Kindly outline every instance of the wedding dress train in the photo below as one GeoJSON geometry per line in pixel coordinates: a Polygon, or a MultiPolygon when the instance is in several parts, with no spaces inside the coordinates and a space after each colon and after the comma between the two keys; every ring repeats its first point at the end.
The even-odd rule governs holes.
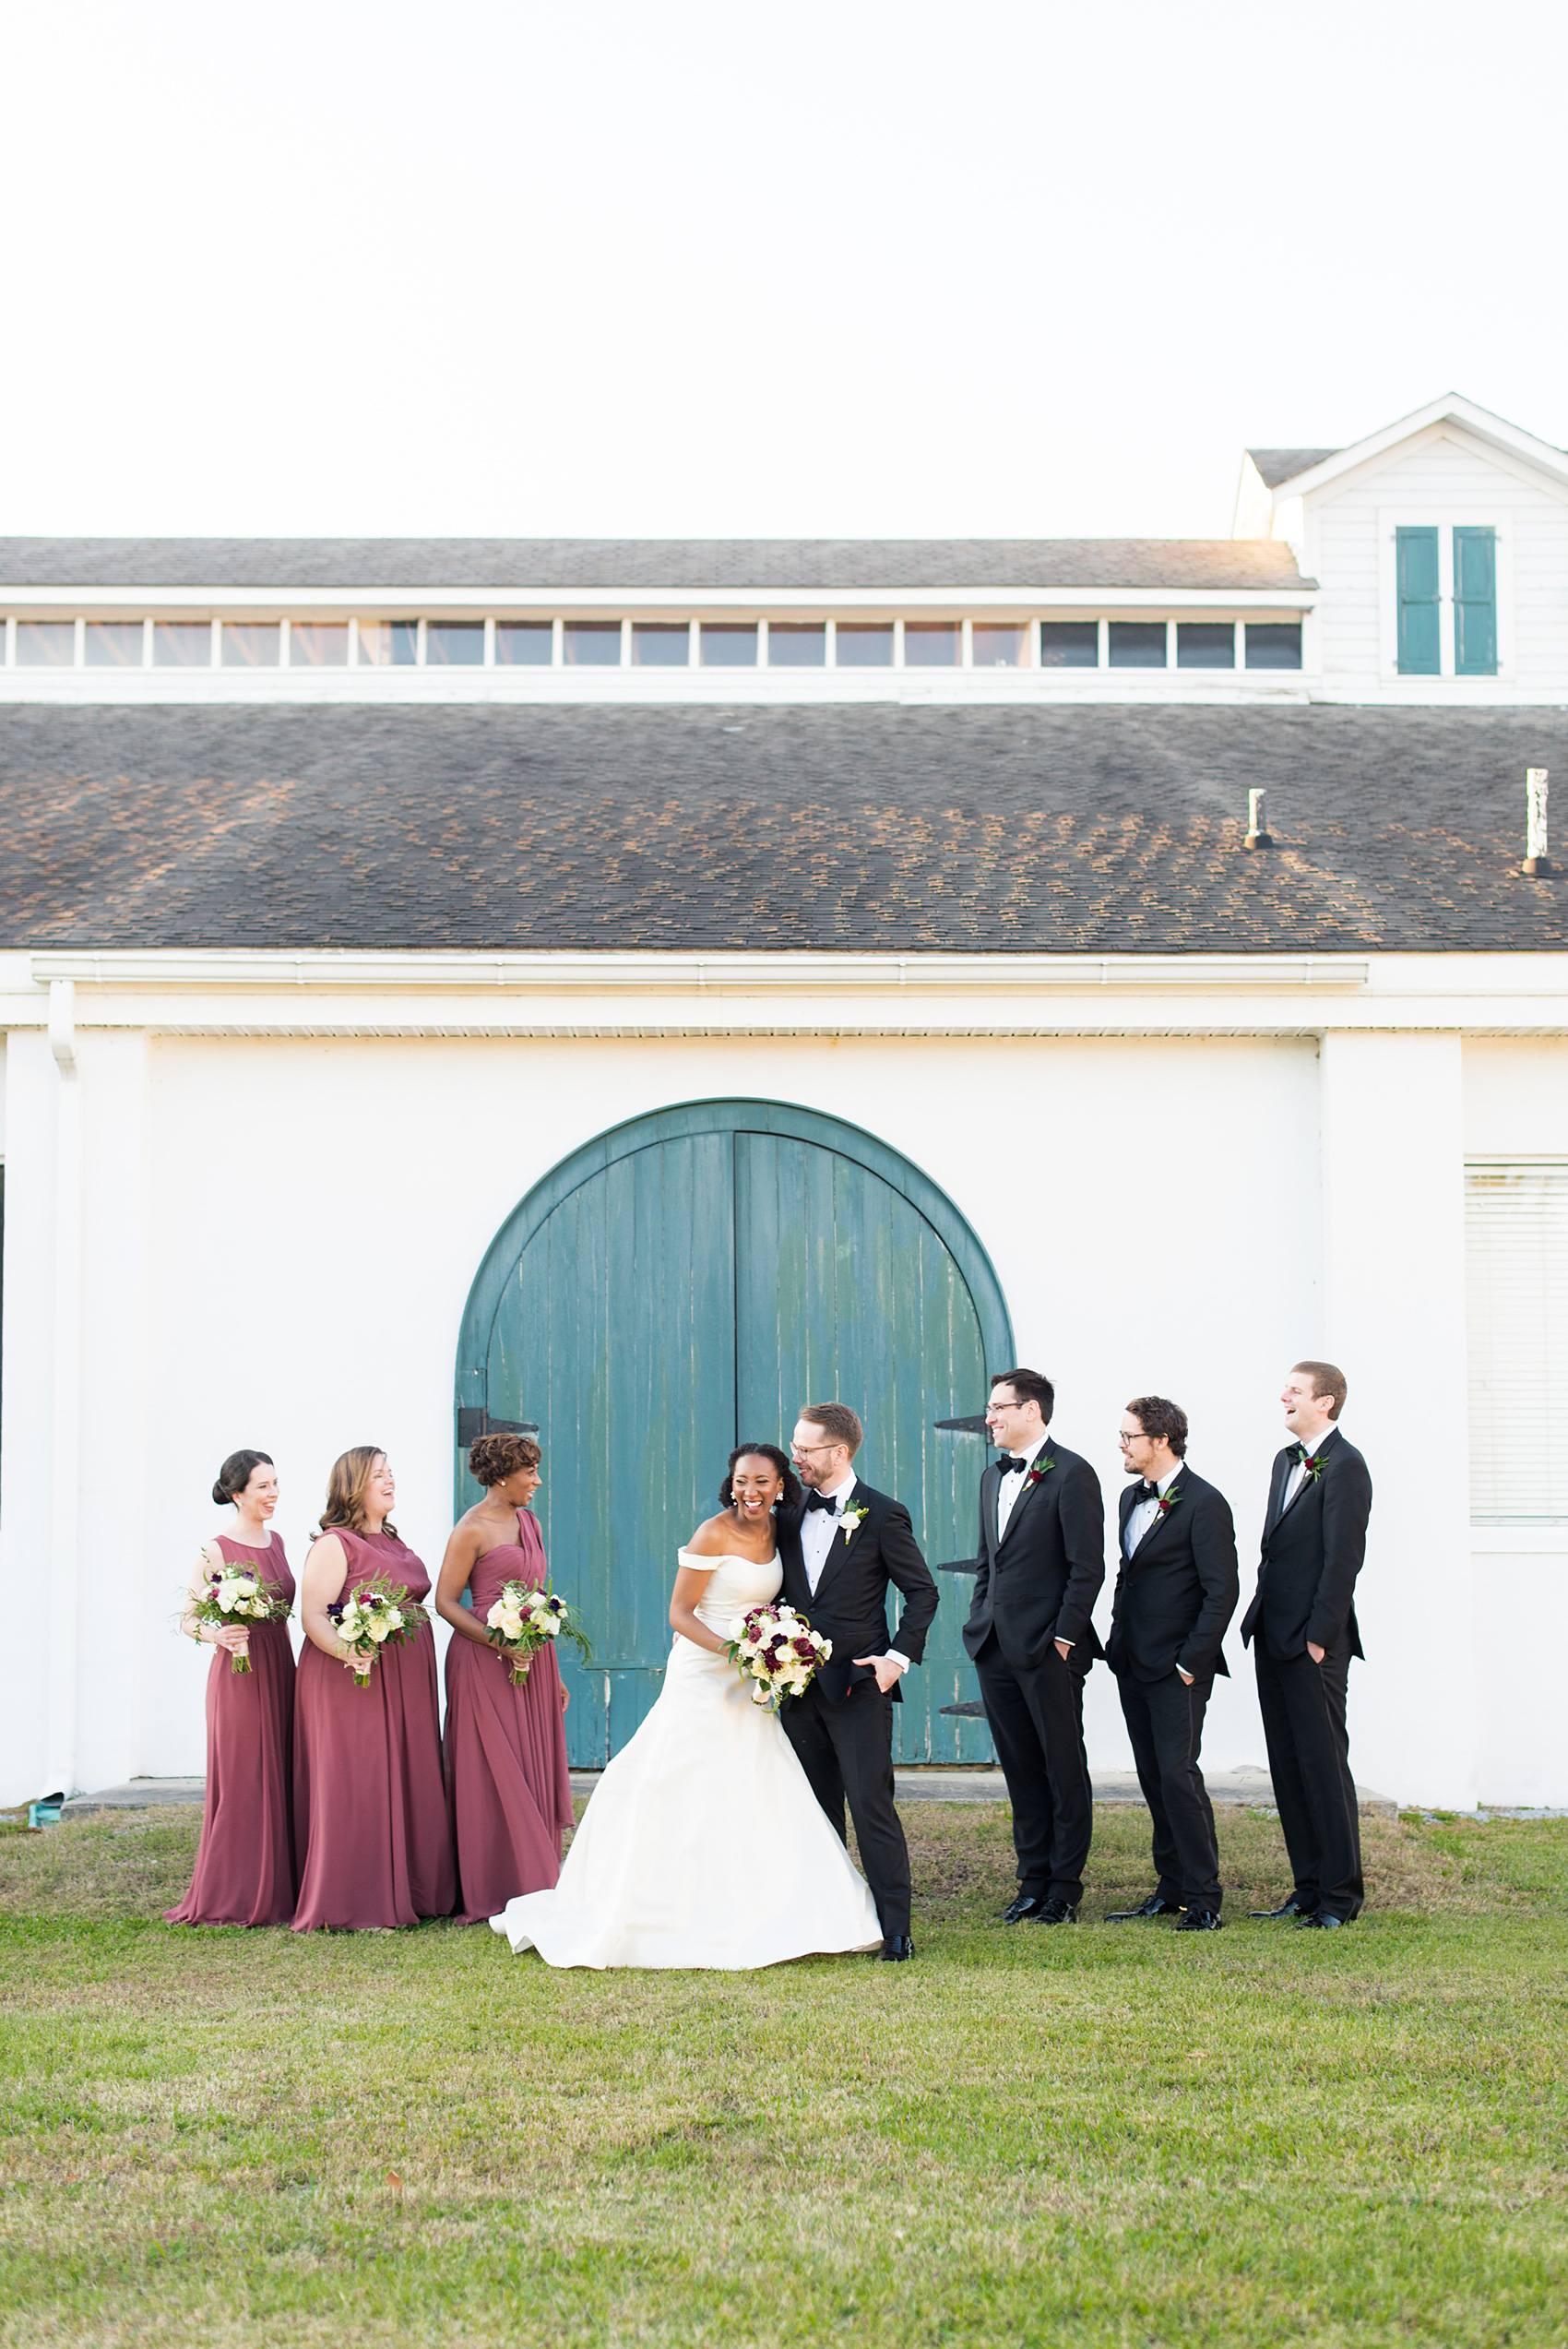
{"type": "MultiPolygon", "coordinates": [[[[518,1951],[533,1947],[553,1967],[752,1969],[806,1955],[874,1949],[882,1939],[872,1895],[819,1806],[775,1714],[754,1703],[731,1660],[675,1635],[660,1695],[639,1730],[604,1771],[553,1889],[516,1897],[490,1924],[518,1951]]],[[[781,1567],[727,1556],[715,1562],[697,1616],[722,1638],[743,1609],[773,1600],[781,1585],[781,1567]]],[[[710,1560],[681,1552],[682,1563],[707,1568],[710,1560]]]]}

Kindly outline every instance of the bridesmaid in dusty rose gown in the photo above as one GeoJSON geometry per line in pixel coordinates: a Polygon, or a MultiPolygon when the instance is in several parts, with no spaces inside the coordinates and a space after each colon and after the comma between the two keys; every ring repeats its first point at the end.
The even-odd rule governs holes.
{"type": "MultiPolygon", "coordinates": [[[[294,1912],[295,1884],[291,1794],[291,1759],[295,1665],[286,1622],[280,1617],[244,1628],[199,1624],[187,1613],[182,1628],[214,1650],[207,1685],[207,1779],[203,1826],[192,1883],[182,1904],[165,1914],[169,1923],[242,1926],[288,1925],[294,1912]],[[233,1670],[235,1655],[248,1656],[249,1672],[233,1670]]],[[[280,1539],[267,1528],[279,1496],[275,1465],[265,1452],[242,1449],[223,1461],[212,1498],[236,1509],[235,1529],[207,1543],[190,1585],[193,1601],[206,1589],[206,1569],[228,1564],[254,1567],[289,1606],[296,1592],[280,1539]]]]}
{"type": "Polygon", "coordinates": [[[365,1687],[355,1686],[354,1653],[342,1643],[327,1608],[374,1577],[400,1585],[422,1603],[431,1588],[423,1563],[401,1542],[390,1521],[395,1483],[383,1452],[368,1445],[349,1450],[334,1464],[319,1536],[307,1557],[302,1582],[301,1615],[308,1644],[302,1652],[297,1681],[294,1773],[300,1890],[293,1928],[388,1929],[451,1913],[457,1887],[443,1788],[434,1636],[427,1623],[413,1640],[378,1650],[365,1687]]]}
{"type": "Polygon", "coordinates": [[[454,1630],[445,1657],[447,1705],[444,1744],[448,1806],[457,1860],[460,1923],[485,1922],[517,1894],[553,1888],[560,1870],[562,1832],[574,1822],[563,1718],[567,1700],[552,1645],[536,1651],[525,1680],[514,1686],[509,1662],[494,1649],[484,1617],[507,1580],[542,1589],[548,1575],[540,1529],[529,1506],[541,1481],[540,1446],[528,1437],[498,1433],[479,1438],[469,1451],[469,1469],[486,1496],[462,1517],[448,1542],[437,1589],[436,1607],[454,1630]],[[466,1585],[472,1606],[462,1604],[466,1585]]]}

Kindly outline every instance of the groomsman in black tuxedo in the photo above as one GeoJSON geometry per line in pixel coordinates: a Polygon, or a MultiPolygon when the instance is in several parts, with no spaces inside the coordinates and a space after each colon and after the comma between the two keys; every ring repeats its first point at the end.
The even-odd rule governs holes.
{"type": "Polygon", "coordinates": [[[1055,1390],[1044,1375],[1021,1367],[993,1376],[986,1421],[1004,1457],[986,1468],[980,1482],[979,1568],[971,1610],[964,1632],[1012,1803],[1019,1889],[1004,1920],[1054,1925],[1075,1920],[1092,1833],[1092,1794],[1082,1730],[1083,1682],[1100,1649],[1091,1618],[1104,1577],[1104,1511],[1099,1482],[1087,1461],[1048,1437],[1055,1390]]]}
{"type": "Polygon", "coordinates": [[[1274,1461],[1257,1588],[1241,1625],[1242,1642],[1252,1641],[1273,1788],[1294,1877],[1294,1891],[1277,1909],[1252,1913],[1318,1928],[1336,1928],[1357,1916],[1364,1901],[1357,1797],[1348,1759],[1347,1699],[1349,1661],[1362,1654],[1353,1602],[1354,1586],[1364,1557],[1372,1489],[1367,1464],[1336,1426],[1348,1390],[1343,1373],[1332,1364],[1306,1360],[1292,1366],[1280,1400],[1293,1440],[1274,1461]]]}
{"type": "Polygon", "coordinates": [[[896,1962],[912,1958],[910,1876],[906,1841],[895,1804],[892,1705],[899,1702],[903,1672],[920,1662],[940,1599],[903,1504],[857,1480],[851,1462],[862,1441],[862,1425],[852,1408],[836,1401],[807,1406],[794,1428],[790,1453],[808,1498],[799,1528],[779,1530],[783,1597],[832,1642],[832,1654],[802,1696],[785,1702],[780,1719],[823,1811],[844,1841],[846,1798],[884,1937],[881,1958],[896,1962]],[[886,1620],[889,1584],[904,1600],[895,1645],[886,1620]]]}
{"type": "Polygon", "coordinates": [[[1219,1930],[1222,1901],[1215,1823],[1198,1760],[1205,1714],[1216,1673],[1229,1675],[1220,1643],[1240,1598],[1233,1517],[1224,1496],[1185,1464],[1188,1420],[1181,1407],[1164,1397],[1135,1397],[1123,1414],[1120,1438],[1126,1473],[1140,1481],[1123,1490],[1120,1502],[1120,1562],[1107,1659],[1115,1673],[1142,1791],[1152,1816],[1157,1889],[1136,1910],[1111,1914],[1111,1922],[1181,1914],[1177,1931],[1219,1930]]]}

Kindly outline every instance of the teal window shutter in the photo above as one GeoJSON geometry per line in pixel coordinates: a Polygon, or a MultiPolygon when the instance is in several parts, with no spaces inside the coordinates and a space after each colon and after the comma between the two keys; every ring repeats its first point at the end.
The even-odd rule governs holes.
{"type": "Polygon", "coordinates": [[[1487,527],[1455,527],[1454,531],[1455,665],[1456,675],[1496,675],[1497,670],[1496,531],[1487,527]]]}
{"type": "Polygon", "coordinates": [[[1439,530],[1435,527],[1401,527],[1396,530],[1397,619],[1397,667],[1400,674],[1435,675],[1440,674],[1439,530]]]}

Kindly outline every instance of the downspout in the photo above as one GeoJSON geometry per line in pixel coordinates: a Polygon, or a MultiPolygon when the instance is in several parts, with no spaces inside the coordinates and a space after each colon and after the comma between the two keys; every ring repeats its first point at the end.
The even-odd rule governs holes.
{"type": "Polygon", "coordinates": [[[53,1367],[49,1694],[46,1790],[62,1789],[68,1797],[77,1790],[79,1555],[83,1218],[83,1142],[81,1092],[76,1038],[74,981],[56,978],[50,983],[48,1037],[58,1075],[56,1103],[53,1358],[53,1367]]]}

